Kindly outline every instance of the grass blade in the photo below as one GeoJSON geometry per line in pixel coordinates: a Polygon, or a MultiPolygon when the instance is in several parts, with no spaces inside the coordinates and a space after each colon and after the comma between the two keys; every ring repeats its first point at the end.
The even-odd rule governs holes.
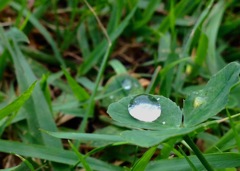
{"type": "MultiPolygon", "coordinates": [[[[99,60],[106,50],[105,48],[107,47],[107,41],[105,40],[96,47],[95,47],[93,52],[90,55],[83,63],[79,69],[79,74],[83,75],[87,73],[99,60]]],[[[127,16],[119,25],[114,31],[115,32],[110,33],[109,35],[111,42],[114,42],[124,30],[129,23],[131,18],[132,18],[137,8],[137,5],[135,5],[135,6],[132,10],[127,16]]]]}
{"type": "Polygon", "coordinates": [[[68,142],[75,153],[79,159],[79,160],[82,164],[86,171],[92,171],[92,170],[89,165],[85,159],[85,158],[78,150],[71,142],[72,141],[68,141],[68,142]]]}
{"type": "MultiPolygon", "coordinates": [[[[74,152],[60,149],[55,147],[44,146],[40,145],[28,144],[17,142],[2,140],[0,140],[0,150],[1,152],[10,153],[14,153],[22,156],[29,157],[38,158],[55,162],[60,163],[71,165],[75,165],[78,161],[78,159],[75,154],[74,152]],[[19,147],[17,148],[12,148],[14,147],[19,147]]],[[[92,169],[100,171],[122,171],[124,170],[116,166],[111,165],[102,161],[89,157],[85,160],[88,162],[92,169]]]]}
{"type": "MultiPolygon", "coordinates": [[[[209,163],[216,169],[221,169],[235,167],[239,167],[240,165],[240,154],[236,153],[219,153],[217,154],[205,154],[204,156],[209,163]]],[[[178,158],[161,160],[157,161],[150,162],[146,169],[146,171],[159,171],[159,168],[161,168],[161,170],[168,171],[176,170],[177,169],[179,171],[188,171],[192,170],[189,166],[189,164],[184,157],[182,158],[178,158]]],[[[198,168],[198,170],[204,170],[203,166],[197,158],[196,156],[189,156],[189,160],[190,159],[192,163],[194,163],[196,168],[198,168]]]]}
{"type": "MultiPolygon", "coordinates": [[[[26,17],[30,16],[29,17],[29,21],[38,29],[48,42],[51,46],[55,55],[56,58],[60,64],[64,67],[66,66],[65,62],[62,57],[55,42],[49,33],[39,22],[35,17],[35,16],[30,13],[30,11],[27,11],[25,8],[23,11],[23,15],[26,17]]],[[[21,10],[21,6],[17,3],[15,2],[11,2],[11,6],[18,11],[20,11],[21,10]]]]}
{"type": "Polygon", "coordinates": [[[12,102],[8,105],[5,107],[1,109],[0,110],[0,120],[1,120],[5,117],[13,112],[15,112],[19,110],[23,105],[30,97],[35,87],[37,82],[35,81],[25,92],[12,102]]]}
{"type": "Polygon", "coordinates": [[[145,152],[143,156],[135,163],[131,170],[132,171],[145,171],[145,169],[150,160],[154,154],[157,148],[157,146],[154,146],[152,147],[145,152]]]}

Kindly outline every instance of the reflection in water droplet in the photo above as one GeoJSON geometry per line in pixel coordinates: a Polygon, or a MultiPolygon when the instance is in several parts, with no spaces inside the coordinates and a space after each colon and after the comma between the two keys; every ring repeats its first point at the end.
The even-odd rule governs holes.
{"type": "Polygon", "coordinates": [[[164,121],[161,123],[164,125],[167,123],[164,121]]]}
{"type": "Polygon", "coordinates": [[[159,102],[160,98],[160,97],[158,97],[157,99],[159,102]]]}
{"type": "Polygon", "coordinates": [[[123,80],[122,84],[122,88],[126,90],[130,90],[132,87],[132,81],[130,79],[126,79],[124,80],[123,80]]]}
{"type": "Polygon", "coordinates": [[[150,95],[144,94],[136,96],[130,101],[130,102],[128,106],[128,110],[131,116],[141,121],[150,122],[154,121],[160,116],[161,112],[161,107],[159,103],[156,98],[150,95]]]}

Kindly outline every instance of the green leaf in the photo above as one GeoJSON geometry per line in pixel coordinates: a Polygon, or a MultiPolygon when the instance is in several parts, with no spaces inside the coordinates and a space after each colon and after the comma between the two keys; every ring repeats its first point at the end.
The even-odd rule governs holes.
{"type": "MultiPolygon", "coordinates": [[[[24,105],[26,111],[28,124],[29,128],[29,131],[33,138],[35,143],[45,144],[50,146],[57,147],[63,147],[60,141],[46,134],[42,134],[39,130],[39,128],[45,129],[47,130],[56,131],[57,129],[56,125],[54,121],[53,116],[39,84],[36,84],[35,89],[32,94],[32,95],[29,99],[24,105]]],[[[25,91],[36,79],[36,77],[31,69],[30,65],[28,64],[19,47],[19,46],[13,36],[9,39],[13,41],[13,45],[10,44],[1,26],[0,28],[0,36],[4,44],[11,55],[13,61],[18,82],[21,91],[25,91]]]]}
{"type": "MultiPolygon", "coordinates": [[[[234,133],[233,129],[230,129],[229,131],[224,134],[225,135],[221,137],[220,140],[215,142],[215,144],[205,151],[208,153],[218,152],[219,150],[224,151],[231,149],[236,146],[236,139],[234,137],[234,133]]],[[[240,133],[240,124],[236,124],[235,126],[235,130],[236,129],[238,133],[240,133]]],[[[237,134],[239,135],[240,135],[240,134],[237,134]]]]}
{"type": "Polygon", "coordinates": [[[68,140],[69,144],[77,156],[79,160],[82,164],[85,170],[88,171],[92,171],[91,167],[89,165],[85,159],[85,156],[79,152],[79,150],[73,145],[75,144],[72,144],[70,140],[69,142],[68,140]]]}
{"type": "MultiPolygon", "coordinates": [[[[192,9],[198,5],[200,1],[199,0],[193,1],[185,0],[183,0],[179,2],[174,8],[175,8],[174,13],[176,18],[179,18],[185,15],[186,14],[192,9]]],[[[168,15],[168,16],[164,18],[164,19],[161,23],[158,29],[160,32],[165,33],[168,29],[170,27],[171,21],[170,15],[168,15]]]]}
{"type": "Polygon", "coordinates": [[[217,40],[218,32],[225,9],[226,9],[224,0],[219,0],[214,6],[211,11],[207,19],[208,22],[205,23],[204,30],[207,36],[209,41],[208,46],[207,60],[207,64],[211,74],[215,74],[218,70],[219,71],[222,66],[222,62],[224,63],[222,59],[217,55],[216,48],[216,44],[217,40]]]}
{"type": "Polygon", "coordinates": [[[116,73],[116,74],[120,74],[127,73],[127,70],[123,64],[118,60],[114,59],[113,59],[109,61],[109,63],[112,67],[116,73]]]}
{"type": "Polygon", "coordinates": [[[25,165],[27,166],[28,170],[33,171],[35,170],[34,167],[28,160],[21,156],[16,154],[16,156],[20,158],[25,165]]]}
{"type": "MultiPolygon", "coordinates": [[[[23,14],[25,17],[29,17],[29,21],[36,27],[45,38],[51,46],[55,55],[55,56],[59,63],[63,66],[65,66],[65,62],[62,57],[57,46],[55,42],[48,31],[41,24],[34,15],[31,14],[31,12],[25,9],[23,10],[23,14]]],[[[17,3],[15,2],[11,2],[10,4],[15,10],[20,11],[22,10],[21,6],[17,3]]]]}
{"type": "Polygon", "coordinates": [[[148,5],[142,15],[142,18],[134,24],[134,28],[137,29],[143,27],[152,17],[152,16],[157,8],[160,4],[161,0],[150,0],[148,3],[148,5]]]}
{"type": "Polygon", "coordinates": [[[124,140],[118,135],[113,135],[101,134],[85,133],[67,132],[53,132],[42,130],[44,132],[54,137],[63,139],[67,139],[80,140],[82,142],[97,141],[95,142],[104,141],[109,143],[107,144],[110,144],[116,142],[123,142],[124,140]]]}
{"type": "Polygon", "coordinates": [[[228,97],[229,92],[231,88],[238,80],[239,75],[240,71],[240,66],[238,63],[234,62],[229,64],[220,71],[210,79],[206,86],[202,90],[191,93],[186,99],[184,103],[183,111],[184,115],[184,126],[187,127],[193,126],[198,124],[204,121],[217,114],[224,108],[227,103],[228,97]]]}
{"type": "MultiPolygon", "coordinates": [[[[169,159],[161,160],[150,162],[146,169],[146,171],[159,171],[160,168],[160,170],[169,171],[175,170],[182,171],[192,171],[192,169],[189,165],[185,158],[172,158],[174,159],[169,159]]],[[[235,167],[239,167],[240,165],[240,154],[236,153],[220,153],[218,154],[208,154],[204,155],[204,156],[207,160],[214,168],[215,169],[221,169],[235,167]]],[[[201,163],[196,156],[189,156],[189,158],[194,165],[199,169],[197,170],[204,170],[204,168],[201,163]]]]}
{"type": "Polygon", "coordinates": [[[107,83],[103,91],[103,94],[104,98],[102,101],[102,105],[107,107],[110,104],[119,100],[124,97],[131,95],[135,95],[144,92],[143,88],[137,79],[127,74],[122,74],[111,77],[110,79],[107,83]]]}
{"type": "Polygon", "coordinates": [[[14,38],[17,42],[30,43],[30,42],[28,38],[24,33],[17,29],[17,28],[14,27],[12,28],[7,32],[7,36],[10,37],[14,37],[14,38]]]}
{"type": "MultiPolygon", "coordinates": [[[[55,162],[60,163],[71,165],[75,165],[78,161],[78,159],[74,152],[61,149],[54,147],[45,146],[32,144],[27,144],[23,143],[4,140],[0,140],[0,151],[6,153],[14,153],[22,156],[36,158],[47,160],[55,162]],[[13,148],[16,147],[18,148],[13,148]]],[[[89,156],[86,160],[93,170],[106,171],[120,171],[124,170],[119,167],[112,165],[109,164],[100,160],[95,159],[90,157],[89,156]]]]}
{"type": "Polygon", "coordinates": [[[189,133],[193,131],[194,131],[195,128],[163,128],[160,130],[151,131],[149,130],[137,130],[125,131],[121,133],[122,138],[127,142],[129,143],[143,147],[150,147],[158,144],[166,140],[174,137],[178,137],[189,133]]]}
{"type": "MultiPolygon", "coordinates": [[[[106,48],[108,44],[108,42],[106,41],[102,41],[98,46],[94,48],[94,50],[90,55],[83,63],[79,69],[80,74],[82,74],[82,75],[88,72],[93,66],[93,65],[97,63],[106,50],[105,46],[106,48]]],[[[113,32],[109,34],[109,36],[112,42],[114,42],[124,30],[127,26],[129,24],[130,20],[133,16],[137,8],[137,5],[135,5],[135,6],[132,10],[126,17],[113,32]]]]}
{"type": "Polygon", "coordinates": [[[88,59],[86,58],[88,57],[90,53],[90,49],[87,34],[85,27],[85,23],[84,22],[80,24],[77,30],[77,36],[76,34],[77,41],[79,45],[80,50],[81,48],[82,55],[84,59],[88,59]]]}
{"type": "Polygon", "coordinates": [[[89,99],[89,95],[85,89],[80,86],[74,78],[70,75],[68,71],[63,68],[63,71],[71,88],[73,92],[73,93],[78,100],[82,102],[83,101],[87,101],[85,100],[89,99]]]}
{"type": "Polygon", "coordinates": [[[114,31],[117,27],[121,19],[123,7],[124,7],[124,1],[120,0],[117,0],[113,1],[112,5],[111,14],[107,27],[107,31],[110,33],[114,31]]]}
{"type": "Polygon", "coordinates": [[[154,98],[159,98],[159,102],[161,106],[161,115],[158,119],[153,122],[143,122],[133,118],[129,113],[128,110],[128,105],[130,101],[134,96],[132,96],[126,97],[117,102],[111,104],[108,109],[107,113],[112,117],[112,119],[122,124],[126,127],[140,128],[144,129],[159,130],[170,128],[177,128],[181,125],[182,119],[182,113],[179,107],[173,102],[169,99],[162,96],[155,95],[154,98]]]}
{"type": "Polygon", "coordinates": [[[35,87],[37,82],[35,81],[24,93],[8,105],[5,107],[1,109],[0,110],[0,120],[1,120],[5,117],[13,112],[18,111],[29,98],[31,96],[32,92],[33,91],[35,87]]]}
{"type": "Polygon", "coordinates": [[[131,170],[132,171],[145,171],[145,169],[151,158],[154,154],[157,148],[157,146],[153,146],[155,147],[150,147],[152,148],[148,149],[147,153],[146,151],[143,156],[136,162],[131,170]]]}

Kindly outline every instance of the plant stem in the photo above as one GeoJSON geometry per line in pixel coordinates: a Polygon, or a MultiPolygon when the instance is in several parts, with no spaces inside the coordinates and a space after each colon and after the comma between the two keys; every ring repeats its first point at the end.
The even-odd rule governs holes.
{"type": "Polygon", "coordinates": [[[211,165],[210,165],[206,159],[202,154],[201,152],[189,136],[188,135],[184,137],[184,139],[188,145],[189,145],[196,155],[200,161],[206,169],[206,170],[210,171],[214,171],[214,170],[211,165]]]}

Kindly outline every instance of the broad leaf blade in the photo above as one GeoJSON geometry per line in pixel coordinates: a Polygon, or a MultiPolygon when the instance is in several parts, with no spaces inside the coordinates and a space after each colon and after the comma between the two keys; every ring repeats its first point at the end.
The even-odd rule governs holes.
{"type": "Polygon", "coordinates": [[[238,80],[240,70],[240,66],[238,63],[234,62],[229,64],[211,78],[207,84],[204,89],[191,93],[187,98],[184,104],[183,112],[184,114],[184,126],[187,127],[196,125],[204,121],[220,112],[225,106],[227,104],[228,96],[229,92],[231,88],[238,80]]]}
{"type": "Polygon", "coordinates": [[[159,102],[161,106],[161,115],[158,119],[153,122],[143,122],[133,118],[129,113],[128,110],[128,105],[133,97],[134,96],[129,96],[131,97],[126,97],[117,102],[111,104],[108,109],[108,113],[112,118],[114,120],[126,126],[127,127],[140,128],[145,129],[158,130],[164,128],[177,128],[181,125],[182,119],[182,113],[179,107],[173,102],[169,99],[162,96],[154,96],[155,98],[159,98],[159,102]]]}

